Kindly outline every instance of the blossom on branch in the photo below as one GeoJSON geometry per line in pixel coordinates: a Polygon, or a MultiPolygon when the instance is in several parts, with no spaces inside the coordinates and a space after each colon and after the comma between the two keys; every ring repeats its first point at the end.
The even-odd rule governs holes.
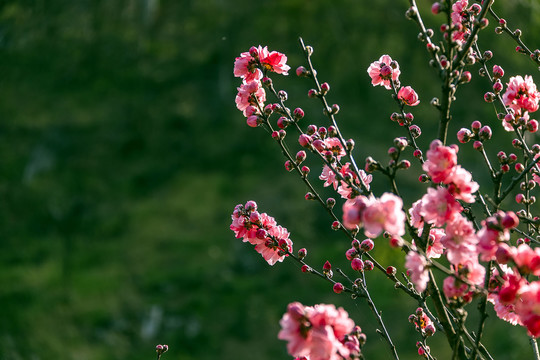
{"type": "Polygon", "coordinates": [[[359,346],[357,330],[353,322],[343,308],[337,308],[333,305],[321,304],[313,306],[305,306],[298,302],[290,303],[287,310],[280,321],[281,329],[278,335],[279,339],[288,341],[287,348],[290,355],[298,357],[307,357],[311,360],[338,360],[347,359],[359,353],[359,346]]]}
{"type": "Polygon", "coordinates": [[[395,236],[402,236],[405,232],[405,224],[406,216],[402,209],[403,203],[401,198],[391,193],[384,193],[380,198],[368,197],[361,195],[346,201],[343,206],[343,222],[346,228],[352,229],[356,226],[360,226],[364,228],[364,232],[367,237],[378,237],[384,230],[395,236]]]}
{"type": "Polygon", "coordinates": [[[378,61],[371,63],[367,71],[371,78],[371,82],[373,86],[381,85],[382,86],[389,90],[392,89],[391,81],[397,82],[400,74],[399,64],[395,61],[388,55],[382,55],[378,61]]]}
{"type": "Polygon", "coordinates": [[[232,216],[232,223],[229,228],[235,233],[236,238],[243,238],[243,241],[255,245],[255,250],[260,253],[269,265],[273,265],[277,262],[282,262],[287,254],[293,251],[293,244],[289,237],[289,232],[284,228],[277,224],[274,218],[264,213],[258,213],[255,201],[249,201],[244,205],[240,204],[236,206],[232,216]]]}

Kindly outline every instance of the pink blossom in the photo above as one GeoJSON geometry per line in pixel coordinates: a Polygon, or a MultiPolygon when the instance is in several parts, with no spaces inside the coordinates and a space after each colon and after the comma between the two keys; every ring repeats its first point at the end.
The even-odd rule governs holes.
{"type": "Polygon", "coordinates": [[[262,108],[266,98],[266,94],[264,90],[261,86],[260,82],[256,81],[252,81],[241,85],[238,89],[238,93],[235,100],[237,108],[244,113],[244,116],[249,116],[248,113],[250,105],[257,105],[257,102],[262,108]],[[256,102],[253,97],[253,95],[256,99],[256,102]]]}
{"type": "MultiPolygon", "coordinates": [[[[361,185],[360,178],[368,190],[369,186],[372,180],[372,175],[368,175],[364,170],[359,169],[360,180],[357,175],[354,171],[349,168],[351,164],[348,162],[343,166],[341,167],[340,172],[343,178],[348,178],[346,177],[352,178],[352,183],[358,186],[361,185]]],[[[343,198],[348,199],[352,196],[353,190],[346,182],[342,180],[337,190],[337,191],[343,198]]]]}
{"type": "Polygon", "coordinates": [[[485,274],[485,269],[478,261],[477,257],[469,257],[468,259],[458,265],[458,273],[465,276],[463,277],[469,282],[473,284],[481,286],[484,282],[485,274]]]}
{"type": "Polygon", "coordinates": [[[452,276],[448,276],[443,282],[443,291],[448,299],[457,298],[463,297],[467,293],[468,285],[456,279],[452,276]]]}
{"type": "Polygon", "coordinates": [[[417,229],[421,230],[423,226],[424,222],[422,217],[420,214],[421,209],[422,205],[422,200],[420,199],[413,203],[411,207],[408,211],[410,216],[410,224],[417,229]]]}
{"type": "Polygon", "coordinates": [[[262,79],[263,75],[261,70],[257,68],[256,61],[250,54],[249,52],[243,52],[240,57],[236,57],[234,65],[234,76],[243,78],[244,82],[259,81],[262,79]]]}
{"type": "Polygon", "coordinates": [[[533,112],[538,110],[539,106],[540,94],[531,76],[528,75],[524,78],[518,75],[510,78],[505,92],[502,97],[505,105],[513,109],[516,113],[523,115],[524,111],[533,112]]]}
{"type": "Polygon", "coordinates": [[[324,146],[325,150],[330,151],[332,152],[335,157],[339,160],[344,156],[346,155],[346,152],[341,142],[338,138],[334,137],[331,137],[324,139],[324,146]]]}
{"type": "Polygon", "coordinates": [[[520,289],[520,300],[515,305],[515,310],[524,326],[526,327],[530,336],[536,337],[540,337],[540,281],[535,281],[523,286],[520,289]]]}
{"type": "Polygon", "coordinates": [[[338,178],[337,180],[336,175],[334,172],[328,165],[324,165],[323,170],[320,176],[319,175],[319,179],[325,181],[324,186],[325,187],[327,187],[331,185],[334,187],[334,191],[335,189],[336,191],[339,184],[338,178]]]}
{"type": "Polygon", "coordinates": [[[518,268],[520,273],[524,275],[531,274],[536,276],[540,276],[540,248],[532,249],[529,245],[525,244],[521,244],[516,248],[512,248],[511,252],[513,260],[518,268]]]}
{"type": "Polygon", "coordinates": [[[382,55],[379,60],[372,63],[369,67],[367,71],[372,80],[371,82],[373,86],[379,85],[383,86],[387,89],[392,89],[391,80],[395,82],[397,81],[400,74],[400,70],[397,62],[393,61],[389,55],[382,55]],[[395,68],[392,67],[392,63],[394,64],[395,68]]]}
{"type": "Polygon", "coordinates": [[[441,238],[441,242],[446,249],[446,254],[449,261],[455,265],[462,264],[469,260],[474,259],[477,255],[476,245],[478,241],[472,223],[460,214],[458,214],[450,221],[449,221],[446,227],[446,235],[441,238]]]}
{"type": "Polygon", "coordinates": [[[508,322],[513,325],[522,325],[519,315],[515,313],[515,304],[502,304],[499,300],[498,295],[490,293],[488,296],[488,301],[492,303],[497,316],[501,319],[508,322]]]}
{"type": "Polygon", "coordinates": [[[260,57],[261,64],[266,70],[274,72],[278,74],[287,75],[291,67],[286,64],[287,56],[283,54],[276,51],[273,51],[269,53],[266,51],[267,47],[264,48],[265,52],[260,57]]]}
{"type": "Polygon", "coordinates": [[[357,226],[361,226],[362,222],[362,215],[365,209],[371,204],[375,202],[375,197],[368,197],[361,195],[352,199],[348,199],[343,206],[343,225],[349,229],[353,229],[357,226]]]}
{"type": "Polygon", "coordinates": [[[411,280],[415,287],[418,292],[423,292],[426,288],[427,284],[429,280],[429,274],[427,270],[428,263],[424,256],[421,255],[414,251],[410,251],[406,256],[406,260],[405,265],[406,269],[410,271],[411,275],[410,276],[411,280]]]}
{"type": "Polygon", "coordinates": [[[468,0],[457,0],[452,6],[452,14],[451,12],[452,24],[456,25],[461,23],[464,19],[463,15],[468,5],[468,0]]]}
{"type": "Polygon", "coordinates": [[[500,222],[504,217],[504,212],[499,212],[492,216],[487,218],[486,220],[482,221],[482,228],[477,233],[478,240],[477,249],[480,254],[480,259],[483,261],[487,261],[494,260],[498,248],[506,241],[510,240],[510,234],[508,229],[504,228],[500,222]]]}
{"type": "Polygon", "coordinates": [[[269,265],[273,265],[277,262],[282,262],[287,255],[287,251],[292,252],[293,248],[293,244],[289,237],[289,233],[286,228],[277,225],[275,219],[265,213],[259,213],[256,209],[256,204],[250,200],[245,206],[237,205],[232,215],[232,221],[230,228],[235,234],[236,238],[243,238],[243,242],[248,242],[255,246],[255,250],[260,253],[269,265]]]}
{"type": "Polygon", "coordinates": [[[426,154],[427,159],[423,166],[423,170],[426,171],[435,183],[444,182],[452,173],[457,163],[457,154],[458,150],[457,146],[444,146],[440,140],[437,139],[432,141],[429,149],[426,154]]]}
{"type": "Polygon", "coordinates": [[[446,235],[444,229],[431,227],[428,238],[428,242],[426,250],[426,256],[429,258],[438,258],[442,255],[444,251],[444,247],[441,242],[442,237],[446,235]]]}
{"type": "Polygon", "coordinates": [[[475,196],[473,195],[479,188],[478,183],[472,181],[472,176],[470,172],[457,165],[444,181],[446,184],[450,184],[448,188],[450,192],[456,199],[471,203],[475,202],[475,196]]]}
{"type": "Polygon", "coordinates": [[[400,87],[398,94],[398,99],[402,100],[406,105],[410,106],[414,106],[418,105],[420,101],[419,101],[417,93],[410,86],[400,87]]]}
{"type": "Polygon", "coordinates": [[[269,52],[267,47],[263,47],[259,45],[258,47],[253,47],[253,54],[249,52],[245,52],[235,59],[234,68],[234,75],[237,77],[242,77],[245,83],[253,81],[259,82],[263,76],[262,70],[274,72],[279,74],[288,75],[288,71],[291,68],[286,64],[287,58],[285,55],[276,51],[269,52]],[[262,69],[258,68],[262,65],[262,69]]]}
{"type": "Polygon", "coordinates": [[[384,193],[381,198],[368,205],[362,213],[362,220],[364,228],[364,233],[369,237],[377,237],[384,229],[393,235],[402,236],[405,232],[405,228],[404,224],[406,219],[405,214],[402,209],[403,204],[401,198],[391,193],[384,193]]]}
{"type": "Polygon", "coordinates": [[[267,240],[264,244],[260,243],[255,246],[255,250],[260,253],[269,265],[273,265],[277,262],[282,262],[285,258],[285,254],[281,247],[283,247],[290,252],[294,249],[292,248],[293,244],[289,237],[289,233],[286,228],[284,228],[279,225],[273,227],[268,230],[268,234],[274,238],[274,241],[269,241],[267,240]]]}
{"type": "Polygon", "coordinates": [[[428,188],[427,193],[422,198],[422,206],[420,212],[425,221],[436,226],[440,227],[453,220],[455,216],[461,212],[463,208],[450,193],[446,188],[440,187],[436,189],[432,188],[428,188]]]}
{"type": "Polygon", "coordinates": [[[344,344],[349,341],[347,335],[353,331],[354,327],[354,323],[348,316],[347,312],[341,308],[338,309],[333,305],[320,304],[313,307],[304,306],[299,303],[293,303],[289,305],[287,313],[281,319],[280,324],[282,328],[278,335],[279,339],[288,341],[287,348],[290,355],[299,357],[305,356],[312,360],[340,360],[347,357],[351,354],[351,347],[344,344]]]}

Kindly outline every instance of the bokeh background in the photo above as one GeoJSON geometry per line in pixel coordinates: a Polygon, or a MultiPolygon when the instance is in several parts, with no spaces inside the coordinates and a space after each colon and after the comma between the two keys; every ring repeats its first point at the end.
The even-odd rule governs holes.
{"type": "MultiPolygon", "coordinates": [[[[436,74],[428,67],[423,45],[416,40],[416,25],[403,17],[408,1],[301,0],[249,1],[142,0],[3,0],[0,5],[0,359],[133,359],[153,359],[156,343],[170,344],[169,359],[288,359],[284,343],[277,340],[278,322],[288,303],[296,300],[309,304],[333,302],[344,306],[368,335],[367,358],[384,359],[390,355],[374,330],[376,325],[365,304],[332,293],[327,284],[301,273],[291,261],[270,268],[251,247],[235,239],[228,227],[233,206],[251,199],[291,231],[296,248],[307,247],[314,267],[331,258],[335,266],[347,267],[343,254],[349,242],[330,230],[330,222],[323,210],[302,198],[306,190],[299,180],[283,170],[283,158],[266,132],[248,127],[233,103],[239,80],[232,75],[233,58],[259,43],[287,54],[293,70],[304,61],[297,40],[300,35],[315,48],[314,61],[321,79],[331,83],[330,101],[341,104],[340,122],[347,137],[356,138],[356,155],[361,164],[368,154],[383,160],[393,138],[404,134],[389,118],[394,105],[384,88],[372,88],[365,69],[385,52],[399,61],[402,71],[401,81],[418,89],[422,102],[413,112],[424,133],[418,143],[426,149],[436,129],[437,114],[428,101],[439,92],[436,74]]],[[[406,318],[417,306],[398,294],[375,272],[368,277],[403,359],[416,359],[416,334],[406,318]]],[[[481,101],[489,85],[473,68],[474,82],[461,88],[449,139],[454,143],[456,130],[477,120],[496,126],[493,108],[481,101]]],[[[501,360],[531,357],[525,331],[502,324],[492,316],[488,319],[485,342],[501,360]]],[[[524,32],[524,40],[534,48],[540,45],[540,6],[537,0],[497,2],[494,7],[524,32]]],[[[495,60],[510,74],[538,74],[533,63],[513,53],[514,44],[505,37],[496,38],[490,26],[483,46],[495,51],[495,60]]],[[[320,106],[305,95],[312,84],[292,76],[275,78],[276,86],[287,89],[291,108],[302,106],[307,114],[305,122],[324,124],[320,106]]],[[[374,254],[382,263],[403,269],[400,254],[379,241],[374,254]]],[[[422,191],[412,171],[399,182],[407,205],[416,199],[422,191]]],[[[480,169],[478,157],[466,147],[459,153],[464,164],[480,169]]],[[[509,149],[509,137],[502,133],[491,150],[509,149]]],[[[386,180],[379,176],[372,185],[379,194],[386,188],[386,180]]],[[[437,30],[440,19],[427,12],[426,22],[437,30]]],[[[432,341],[433,348],[445,348],[443,337],[432,341]]],[[[428,11],[432,2],[419,0],[420,7],[428,11]]]]}

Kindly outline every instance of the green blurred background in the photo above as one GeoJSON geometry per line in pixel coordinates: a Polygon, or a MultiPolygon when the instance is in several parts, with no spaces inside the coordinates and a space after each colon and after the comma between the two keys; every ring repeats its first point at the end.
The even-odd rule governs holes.
{"type": "MultiPolygon", "coordinates": [[[[251,199],[291,231],[296,248],[307,246],[313,266],[320,266],[327,257],[337,266],[348,267],[343,253],[349,242],[329,229],[329,219],[316,204],[304,201],[305,186],[284,171],[280,153],[264,130],[249,128],[233,103],[239,81],[231,75],[234,58],[254,44],[287,53],[292,76],[275,78],[277,87],[288,89],[291,107],[303,106],[307,114],[305,125],[324,121],[318,104],[304,96],[312,84],[293,75],[296,67],[304,62],[297,40],[300,35],[315,48],[314,61],[321,79],[331,83],[330,101],[341,104],[340,120],[346,136],[355,138],[359,163],[369,154],[383,160],[393,138],[405,134],[388,119],[394,105],[384,88],[372,88],[365,69],[385,52],[401,63],[403,85],[413,85],[423,100],[413,113],[425,134],[418,142],[426,149],[436,127],[437,114],[428,103],[439,92],[435,73],[428,68],[424,48],[416,39],[416,26],[403,17],[408,1],[336,1],[116,0],[40,0],[0,1],[0,359],[153,359],[155,344],[166,343],[171,347],[166,359],[288,359],[284,342],[277,340],[278,322],[288,303],[297,300],[308,304],[331,302],[343,305],[368,335],[366,354],[371,358],[388,358],[388,350],[374,332],[375,322],[364,304],[333,294],[327,284],[301,273],[291,261],[270,268],[251,247],[235,239],[229,228],[231,211],[236,204],[251,199]]],[[[416,336],[406,318],[417,307],[374,273],[367,280],[385,285],[372,290],[404,359],[416,358],[416,336]]],[[[480,100],[490,84],[475,75],[473,83],[463,88],[455,109],[451,133],[477,119],[495,126],[492,108],[480,100]],[[474,96],[477,100],[473,108],[467,99],[474,96]]],[[[490,316],[485,341],[500,359],[516,359],[531,356],[524,330],[502,324],[490,316]]],[[[496,3],[496,9],[525,31],[524,40],[534,48],[540,44],[540,6],[537,0],[496,3]]],[[[510,74],[538,74],[533,63],[513,54],[514,43],[499,37],[494,59],[510,74]]],[[[421,191],[412,172],[399,182],[407,205],[416,199],[421,191]]],[[[384,264],[402,267],[399,257],[382,239],[374,254],[384,264]]],[[[479,159],[463,149],[463,164],[474,165],[479,159]]],[[[379,175],[373,185],[378,194],[388,186],[379,175]]],[[[439,19],[427,12],[426,22],[437,29],[439,19]]],[[[432,342],[434,348],[445,347],[442,336],[432,342]]],[[[500,136],[501,148],[508,149],[508,137],[500,136]]],[[[486,31],[488,43],[494,39],[493,27],[486,31]]],[[[420,0],[420,7],[428,10],[432,2],[420,0]]]]}

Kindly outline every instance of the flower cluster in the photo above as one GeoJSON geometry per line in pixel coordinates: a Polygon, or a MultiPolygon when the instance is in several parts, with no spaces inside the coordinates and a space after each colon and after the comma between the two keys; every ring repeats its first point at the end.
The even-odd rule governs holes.
{"type": "Polygon", "coordinates": [[[255,127],[259,124],[259,118],[266,100],[266,93],[262,86],[262,80],[266,73],[270,72],[274,72],[278,74],[288,75],[290,68],[286,63],[287,57],[283,54],[276,51],[268,51],[267,47],[257,46],[259,47],[252,46],[248,52],[241,53],[240,57],[237,57],[234,64],[234,76],[242,78],[242,83],[238,89],[238,93],[235,100],[237,108],[242,111],[247,120],[248,125],[255,127]]]}
{"type": "MultiPolygon", "coordinates": [[[[335,281],[330,261],[326,261],[320,272],[306,263],[307,249],[302,249],[293,256],[289,233],[266,214],[258,212],[254,201],[238,206],[233,211],[231,228],[237,237],[251,243],[271,265],[287,256],[300,263],[302,272],[314,274],[331,283],[335,294],[349,293],[353,299],[366,299],[394,356],[398,358],[380,313],[369,295],[367,271],[381,270],[396,288],[418,301],[419,307],[409,318],[422,338],[417,344],[418,354],[426,358],[433,358],[426,340],[438,329],[447,336],[456,357],[467,347],[474,349],[471,358],[488,358],[479,339],[472,339],[464,326],[467,313],[465,309],[474,297],[480,298],[480,329],[484,324],[486,303],[490,301],[501,319],[524,326],[531,337],[540,337],[540,249],[534,235],[540,233],[540,218],[531,214],[535,198],[530,192],[540,183],[540,144],[529,144],[525,133],[538,131],[538,122],[529,116],[539,108],[540,94],[531,76],[514,76],[503,86],[504,69],[496,64],[490,72],[485,64],[494,56],[489,49],[479,56],[477,33],[488,25],[486,17],[493,2],[469,4],[468,0],[434,2],[432,13],[446,13],[447,22],[440,27],[444,39],[436,42],[433,30],[425,28],[416,5],[412,2],[406,14],[408,18],[416,21],[420,28],[419,39],[425,43],[430,58],[429,65],[438,70],[442,85],[442,98],[435,97],[430,102],[441,114],[438,137],[426,140],[429,147],[425,153],[417,142],[422,133],[419,124],[411,125],[415,116],[404,108],[419,105],[419,96],[412,87],[400,85],[400,65],[388,55],[383,55],[366,69],[372,84],[389,90],[398,108],[389,118],[405,128],[405,136],[397,136],[388,151],[390,159],[386,165],[368,156],[363,170],[358,168],[353,156],[354,140],[345,140],[336,122],[339,105],[328,106],[327,97],[331,85],[319,82],[311,61],[313,49],[301,43],[307,58],[307,67],[299,66],[296,71],[297,76],[313,80],[315,88],[308,91],[308,98],[321,100],[324,114],[330,122],[324,126],[308,125],[305,131],[298,125],[305,113],[300,107],[290,112],[287,92],[277,91],[268,76],[270,72],[287,75],[286,55],[268,51],[266,47],[253,47],[235,60],[234,75],[244,79],[235,102],[247,118],[248,126],[263,126],[277,143],[286,158],[285,169],[298,175],[309,189],[304,198],[319,202],[331,216],[332,229],[343,232],[352,244],[344,254],[358,277],[355,281],[337,267],[343,283],[335,281]],[[449,123],[452,119],[450,108],[460,85],[471,82],[472,72],[465,70],[476,63],[481,65],[479,74],[490,78],[492,89],[484,94],[484,100],[502,110],[496,116],[506,130],[516,133],[512,144],[518,155],[497,150],[500,168],[492,166],[485,147],[493,135],[492,128],[477,121],[457,132],[458,143],[465,144],[472,140],[473,147],[481,154],[494,187],[493,197],[473,179],[473,175],[458,163],[458,145],[446,145],[449,123]],[[420,182],[429,185],[420,199],[407,206],[399,195],[398,170],[415,169],[410,165],[414,158],[421,167],[420,182]],[[374,239],[382,235],[390,240],[390,246],[405,250],[405,273],[402,281],[396,266],[383,265],[375,258],[374,239]],[[310,181],[310,168],[304,164],[309,152],[322,163],[318,187],[310,181]],[[375,195],[372,185],[377,172],[390,179],[390,192],[375,195]],[[342,219],[333,211],[337,201],[332,197],[324,199],[318,194],[323,187],[336,192],[342,197],[342,219]],[[289,132],[297,131],[300,148],[294,156],[284,138],[289,132]],[[503,211],[513,192],[517,194],[511,206],[523,208],[518,211],[503,211]],[[277,103],[266,105],[265,87],[277,98],[277,103]],[[280,117],[275,131],[268,119],[276,114],[280,117]],[[360,229],[367,238],[362,241],[357,239],[360,229]],[[514,165],[515,177],[508,174],[514,165]],[[429,297],[433,302],[433,309],[426,301],[429,297]]],[[[361,349],[365,337],[343,309],[330,305],[305,306],[296,302],[290,304],[281,321],[280,339],[286,340],[289,353],[298,360],[355,359],[362,358],[361,349]]],[[[496,17],[500,25],[496,33],[507,30],[505,21],[496,17]]],[[[511,35],[519,40],[518,30],[511,35]]],[[[540,50],[536,50],[530,57],[538,56],[540,50]]]]}
{"type": "Polygon", "coordinates": [[[335,137],[335,130],[332,126],[328,129],[325,127],[318,128],[314,125],[310,125],[307,132],[299,136],[299,144],[304,147],[315,150],[321,154],[328,162],[323,167],[323,169],[319,179],[324,181],[324,187],[332,186],[345,200],[351,198],[356,191],[354,188],[359,188],[363,186],[366,190],[369,190],[369,185],[372,180],[372,176],[361,170],[357,174],[351,167],[351,162],[346,162],[342,163],[342,158],[347,154],[339,138],[335,137]]]}
{"type": "Polygon", "coordinates": [[[372,62],[367,71],[371,78],[371,82],[373,86],[379,85],[384,87],[389,90],[394,88],[399,89],[397,93],[397,97],[404,105],[415,106],[420,102],[417,94],[412,87],[408,86],[400,87],[399,76],[401,74],[399,64],[388,55],[382,55],[378,61],[372,62]]]}
{"type": "Polygon", "coordinates": [[[523,77],[518,75],[510,78],[507,84],[507,88],[502,97],[505,106],[507,106],[509,113],[504,117],[503,124],[506,131],[511,131],[516,127],[522,125],[531,132],[538,131],[538,122],[534,119],[530,119],[530,113],[538,111],[539,106],[540,94],[531,76],[527,76],[523,77]]]}
{"type": "Polygon", "coordinates": [[[277,224],[274,218],[264,213],[257,212],[257,204],[253,201],[249,201],[244,205],[240,204],[235,207],[232,216],[232,223],[229,228],[235,233],[236,238],[243,238],[243,242],[248,242],[255,246],[255,250],[261,254],[268,264],[273,265],[277,262],[282,262],[287,255],[293,250],[293,244],[289,237],[289,232],[284,228],[277,224]]]}
{"type": "Polygon", "coordinates": [[[379,198],[368,196],[360,195],[352,199],[347,200],[343,206],[343,225],[351,230],[358,226],[363,227],[365,235],[373,238],[379,236],[384,230],[394,236],[402,236],[405,232],[405,222],[406,216],[402,209],[403,203],[402,199],[394,194],[390,193],[385,193],[379,198]]]}
{"type": "Polygon", "coordinates": [[[361,353],[361,346],[366,342],[366,337],[349,317],[347,312],[342,308],[337,308],[333,305],[321,304],[313,306],[305,306],[297,301],[288,305],[287,311],[280,321],[281,329],[277,337],[288,342],[287,347],[289,354],[300,358],[304,357],[310,360],[332,360],[357,359],[361,353]]]}

